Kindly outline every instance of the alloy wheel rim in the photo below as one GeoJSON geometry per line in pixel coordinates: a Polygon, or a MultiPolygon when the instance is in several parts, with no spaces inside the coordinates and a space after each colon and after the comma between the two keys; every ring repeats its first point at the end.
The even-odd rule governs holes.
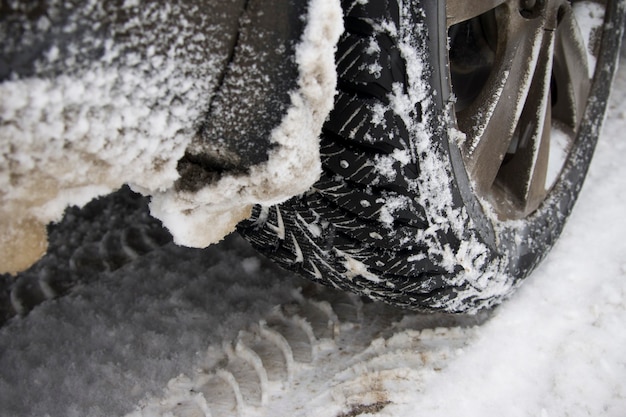
{"type": "Polygon", "coordinates": [[[565,0],[484,0],[469,2],[462,0],[448,0],[446,6],[448,33],[450,41],[449,59],[452,90],[456,98],[455,110],[456,126],[462,134],[458,143],[469,178],[476,194],[490,205],[500,220],[511,220],[523,218],[534,212],[547,197],[567,158],[568,149],[572,147],[584,112],[594,67],[592,39],[599,26],[580,28],[580,14],[592,10],[601,13],[605,6],[596,2],[572,2],[565,0]]]}

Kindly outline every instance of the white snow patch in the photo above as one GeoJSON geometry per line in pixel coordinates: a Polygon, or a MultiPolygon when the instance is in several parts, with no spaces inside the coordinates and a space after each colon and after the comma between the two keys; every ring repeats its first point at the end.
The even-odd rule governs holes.
{"type": "Polygon", "coordinates": [[[571,146],[572,139],[563,129],[559,128],[558,124],[553,123],[550,135],[550,144],[548,168],[546,176],[546,189],[549,190],[555,182],[561,172],[571,146]]]}
{"type": "Polygon", "coordinates": [[[585,49],[587,53],[587,64],[590,78],[594,76],[597,59],[595,48],[600,31],[604,23],[604,6],[598,2],[592,1],[581,1],[572,4],[572,10],[575,16],[576,21],[580,30],[585,49]]]}
{"type": "Polygon", "coordinates": [[[365,264],[344,252],[337,250],[335,250],[339,255],[345,259],[345,261],[343,264],[347,271],[343,274],[349,279],[352,280],[357,277],[361,277],[373,282],[378,283],[383,281],[379,276],[369,271],[365,264]]]}

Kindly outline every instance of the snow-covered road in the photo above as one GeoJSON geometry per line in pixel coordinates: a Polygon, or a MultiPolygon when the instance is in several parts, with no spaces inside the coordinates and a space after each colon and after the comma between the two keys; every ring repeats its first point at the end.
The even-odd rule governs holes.
{"type": "Polygon", "coordinates": [[[625,416],[626,412],[626,221],[626,140],[626,60],[624,56],[613,92],[609,113],[590,173],[576,208],[562,236],[552,253],[515,295],[488,318],[405,316],[393,309],[316,289],[264,260],[235,236],[204,251],[182,249],[168,244],[115,271],[101,274],[99,280],[78,287],[70,294],[40,305],[24,318],[13,319],[0,328],[0,416],[112,416],[170,411],[189,416],[207,406],[216,415],[232,414],[279,416],[434,416],[625,416]],[[247,347],[262,345],[261,334],[279,351],[274,369],[256,370],[252,377],[259,379],[258,390],[228,379],[242,370],[236,362],[256,363],[247,347]],[[307,328],[297,317],[320,313],[327,319],[307,328]],[[232,389],[228,394],[217,385],[221,381],[232,389]],[[299,339],[294,335],[299,331],[308,337],[299,339]],[[224,342],[241,341],[240,347],[224,342]],[[290,348],[292,364],[285,354],[290,348]]]}

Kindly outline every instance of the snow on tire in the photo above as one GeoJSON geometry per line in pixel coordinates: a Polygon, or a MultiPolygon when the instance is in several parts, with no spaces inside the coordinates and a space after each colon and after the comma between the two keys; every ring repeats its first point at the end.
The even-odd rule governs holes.
{"type": "Polygon", "coordinates": [[[507,297],[543,258],[562,230],[583,181],[602,121],[622,32],[623,4],[608,1],[603,5],[550,1],[519,9],[517,1],[503,1],[500,6],[487,11],[447,1],[447,20],[443,2],[437,5],[390,0],[377,2],[343,1],[345,32],[340,39],[336,55],[338,90],[334,108],[324,126],[321,138],[322,176],[310,191],[276,207],[256,206],[252,218],[238,227],[242,235],[266,256],[312,280],[397,305],[426,311],[473,312],[495,305],[507,297]],[[467,59],[453,54],[473,46],[453,37],[449,54],[445,42],[459,29],[476,31],[474,43],[484,43],[482,68],[468,67],[467,59]],[[549,144],[556,149],[557,127],[568,132],[565,150],[553,174],[548,174],[549,144]],[[489,75],[472,82],[473,92],[463,93],[461,73],[475,71],[478,75],[486,69],[489,75]],[[596,26],[585,31],[585,13],[601,13],[596,26]],[[572,62],[590,62],[579,69],[572,62]],[[519,62],[527,66],[513,71],[519,62]]]}

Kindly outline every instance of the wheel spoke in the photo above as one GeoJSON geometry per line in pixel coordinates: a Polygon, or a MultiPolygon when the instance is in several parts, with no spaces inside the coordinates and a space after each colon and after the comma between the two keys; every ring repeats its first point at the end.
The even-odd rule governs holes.
{"type": "Polygon", "coordinates": [[[556,89],[556,98],[553,110],[553,117],[575,130],[579,124],[582,117],[590,87],[590,80],[587,54],[583,40],[572,10],[568,7],[563,16],[557,31],[555,50],[554,77],[556,89]]]}
{"type": "Polygon", "coordinates": [[[459,128],[465,133],[467,138],[464,146],[465,162],[470,175],[475,181],[480,193],[489,190],[499,170],[504,157],[511,144],[523,108],[528,96],[530,87],[539,58],[542,45],[546,32],[541,19],[526,21],[518,17],[515,12],[510,12],[505,16],[499,16],[499,27],[505,32],[503,41],[498,44],[503,51],[497,54],[496,62],[485,87],[471,106],[457,114],[459,128]]]}
{"type": "Polygon", "coordinates": [[[534,167],[527,164],[529,168],[527,171],[528,177],[522,177],[520,183],[525,185],[521,189],[525,191],[523,198],[523,213],[528,214],[535,210],[545,198],[547,194],[547,186],[546,182],[548,170],[552,127],[551,124],[551,108],[548,96],[548,103],[543,114],[543,127],[542,131],[538,133],[532,147],[532,159],[528,159],[534,161],[534,167]]]}
{"type": "Polygon", "coordinates": [[[546,196],[546,180],[548,168],[550,145],[551,125],[551,86],[555,38],[554,31],[549,31],[544,38],[530,89],[516,130],[519,134],[517,148],[511,159],[501,167],[498,177],[503,184],[516,198],[519,203],[524,214],[533,211],[546,196]]]}
{"type": "Polygon", "coordinates": [[[461,22],[469,20],[499,6],[507,0],[447,0],[446,5],[447,23],[448,27],[461,22]]]}

